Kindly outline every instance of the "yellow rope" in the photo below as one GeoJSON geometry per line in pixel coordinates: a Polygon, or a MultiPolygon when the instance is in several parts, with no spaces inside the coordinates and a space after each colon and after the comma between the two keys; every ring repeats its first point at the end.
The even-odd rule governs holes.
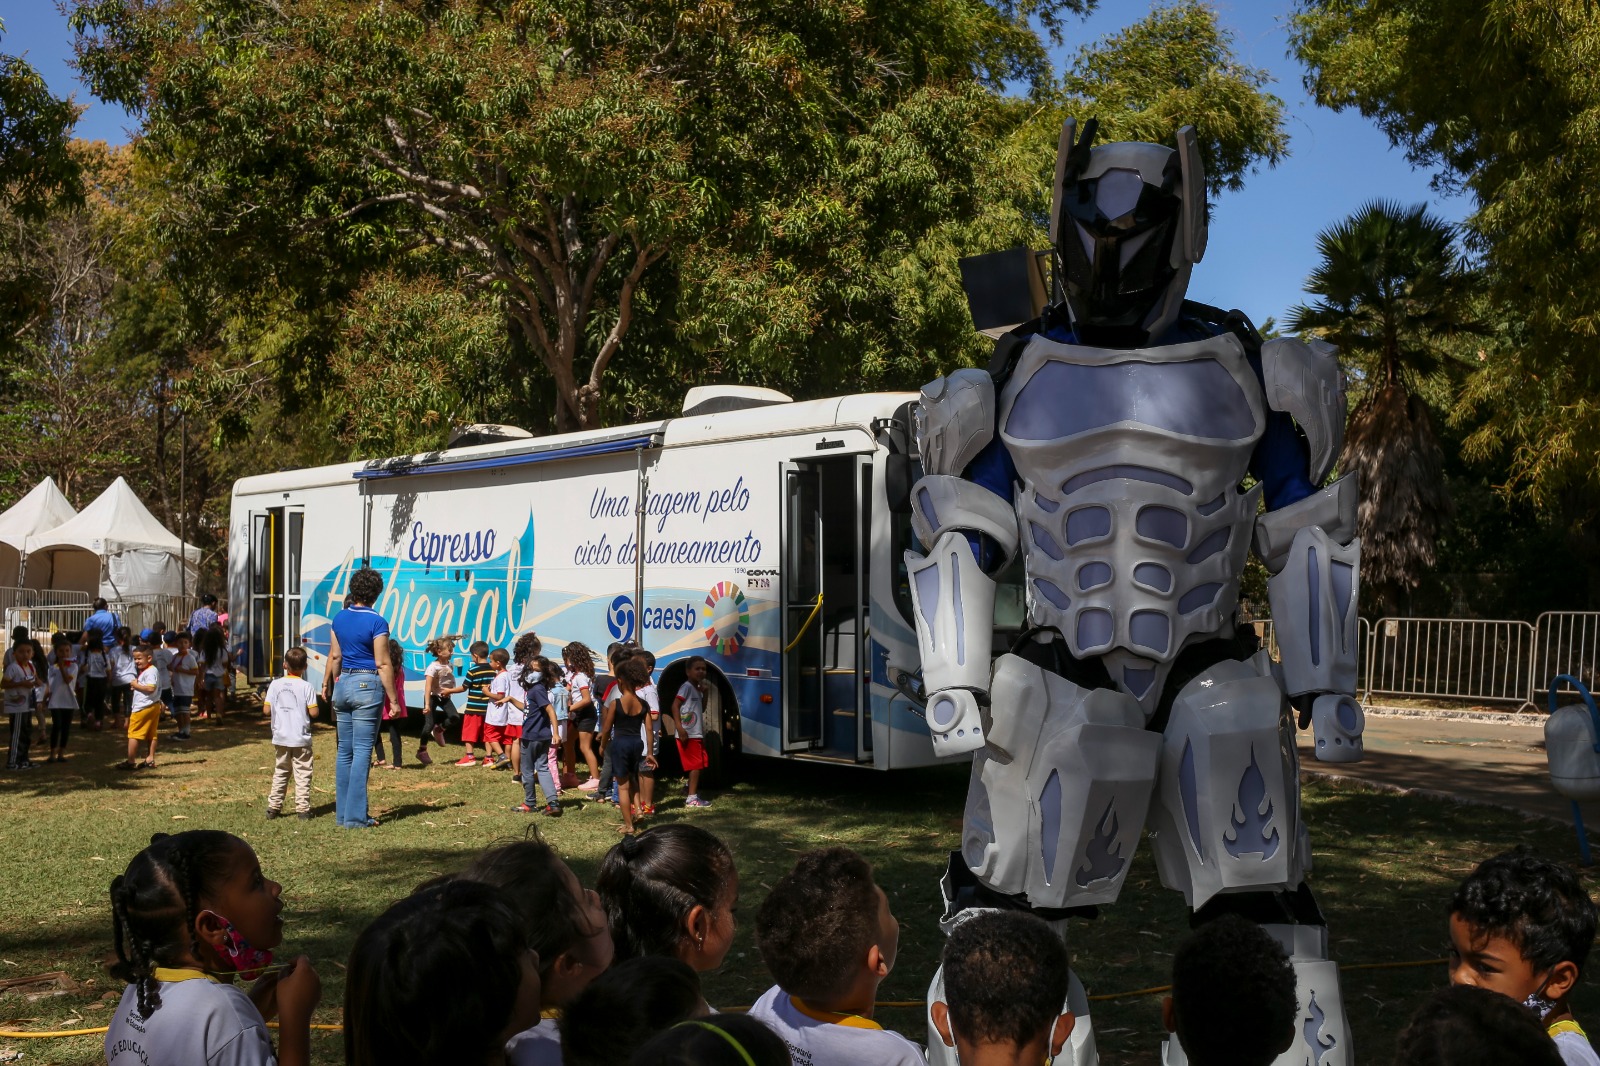
{"type": "MultiPolygon", "coordinates": [[[[30,1032],[0,1029],[0,1038],[49,1038],[82,1036],[104,1034],[110,1027],[100,1027],[69,1030],[30,1032]]],[[[1446,959],[1434,959],[1340,965],[1340,971],[1378,970],[1422,967],[1445,964],[1446,959]]],[[[1092,1003],[1166,993],[1171,990],[1170,984],[1122,992],[1092,995],[1087,997],[1092,1003]]],[[[925,1000],[910,1001],[880,1001],[874,1004],[876,1008],[924,1008],[925,1000]]],[[[336,1024],[313,1024],[309,1027],[314,1030],[340,1032],[344,1026],[336,1024]]],[[[748,1007],[725,1008],[725,1013],[739,1013],[748,1011],[748,1007]]],[[[277,1028],[278,1022],[270,1022],[268,1027],[277,1028]]]]}
{"type": "Polygon", "coordinates": [[[813,609],[795,637],[784,650],[785,654],[793,650],[804,636],[820,611],[823,601],[823,594],[819,592],[813,609]]]}

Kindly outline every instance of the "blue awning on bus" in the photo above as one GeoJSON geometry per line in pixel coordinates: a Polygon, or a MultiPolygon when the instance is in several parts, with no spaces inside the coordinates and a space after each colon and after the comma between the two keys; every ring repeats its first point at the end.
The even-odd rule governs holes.
{"type": "Polygon", "coordinates": [[[660,446],[660,435],[659,431],[646,434],[628,436],[504,455],[460,460],[374,466],[356,471],[352,476],[357,479],[366,479],[458,473],[518,466],[652,448],[660,446]]]}

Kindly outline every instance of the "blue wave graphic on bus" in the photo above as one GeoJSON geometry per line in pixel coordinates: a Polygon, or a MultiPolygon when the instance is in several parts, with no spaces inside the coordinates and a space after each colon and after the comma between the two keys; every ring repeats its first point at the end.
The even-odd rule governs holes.
{"type": "MultiPolygon", "coordinates": [[[[533,591],[534,521],[531,512],[524,530],[505,552],[461,567],[451,567],[436,561],[414,561],[405,555],[395,556],[374,555],[368,563],[384,577],[384,591],[375,608],[389,622],[391,637],[406,649],[405,666],[408,673],[420,672],[428,660],[425,644],[436,637],[465,634],[469,640],[485,640],[492,647],[510,647],[524,627],[533,591]]],[[[303,640],[308,648],[325,654],[330,646],[330,619],[342,608],[350,574],[359,561],[352,550],[340,567],[325,575],[307,596],[302,625],[303,640]]]]}

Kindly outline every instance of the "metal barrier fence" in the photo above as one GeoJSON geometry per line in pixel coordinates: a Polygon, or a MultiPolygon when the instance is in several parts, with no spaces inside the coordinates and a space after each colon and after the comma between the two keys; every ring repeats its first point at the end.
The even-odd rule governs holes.
{"type": "MultiPolygon", "coordinates": [[[[80,631],[94,610],[87,594],[0,587],[0,614],[7,630],[23,624],[37,634],[80,631]]],[[[119,616],[122,622],[136,633],[158,621],[164,622],[169,630],[184,627],[199,604],[198,597],[157,594],[109,602],[108,608],[119,616]]]]}
{"type": "MultiPolygon", "coordinates": [[[[1372,625],[1361,619],[1358,655],[1359,697],[1368,702],[1375,696],[1407,698],[1436,698],[1499,702],[1534,708],[1543,707],[1552,677],[1569,674],[1592,688],[1600,687],[1600,612],[1545,612],[1535,621],[1414,618],[1382,618],[1372,625]]],[[[1272,620],[1263,618],[1252,623],[1275,661],[1279,657],[1272,620]]]]}

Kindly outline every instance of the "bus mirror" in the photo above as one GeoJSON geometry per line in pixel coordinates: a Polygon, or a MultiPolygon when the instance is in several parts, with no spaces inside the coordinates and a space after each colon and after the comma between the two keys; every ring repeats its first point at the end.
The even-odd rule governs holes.
{"type": "Polygon", "coordinates": [[[885,486],[889,509],[894,513],[907,514],[911,512],[911,489],[914,478],[913,458],[905,454],[891,453],[885,457],[885,486]]]}

